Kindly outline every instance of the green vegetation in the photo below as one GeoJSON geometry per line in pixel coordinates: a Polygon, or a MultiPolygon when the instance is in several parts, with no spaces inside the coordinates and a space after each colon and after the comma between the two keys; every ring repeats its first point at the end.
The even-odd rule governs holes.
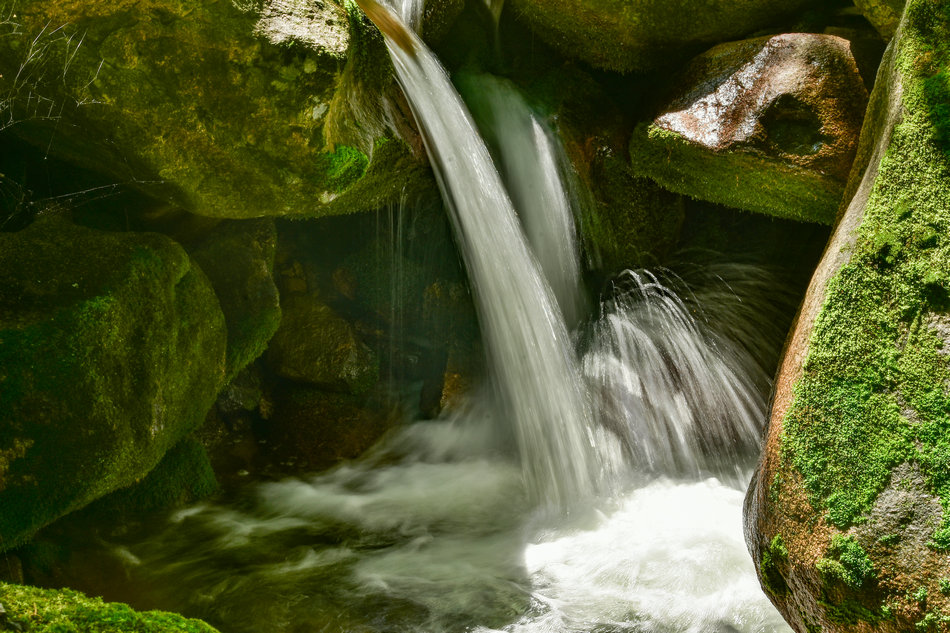
{"type": "Polygon", "coordinates": [[[950,396],[944,388],[950,378],[945,322],[950,286],[950,157],[941,134],[943,97],[934,93],[933,81],[950,60],[950,14],[946,4],[935,0],[910,1],[903,35],[896,55],[897,68],[903,80],[904,118],[896,126],[867,205],[866,214],[848,263],[829,282],[822,308],[816,320],[801,381],[795,386],[795,399],[784,421],[783,456],[801,472],[812,504],[840,529],[859,521],[887,483],[892,469],[902,462],[918,462],[932,491],[943,500],[945,521],[933,536],[934,547],[950,548],[950,396]]]}
{"type": "Polygon", "coordinates": [[[31,633],[216,633],[216,629],[199,620],[188,619],[175,614],[159,611],[136,612],[126,605],[119,603],[105,603],[99,598],[91,598],[71,590],[47,590],[31,587],[0,583],[0,600],[7,612],[8,620],[22,626],[31,633]]]}
{"type": "Polygon", "coordinates": [[[759,568],[764,589],[774,597],[781,597],[787,594],[789,590],[787,583],[782,573],[782,569],[787,567],[788,561],[788,551],[780,534],[776,535],[772,540],[768,548],[763,551],[759,568]]]}
{"type": "Polygon", "coordinates": [[[64,221],[42,220],[17,233],[0,234],[0,402],[0,522],[4,548],[16,547],[43,525],[108,493],[127,486],[145,476],[174,444],[200,425],[224,382],[225,333],[222,312],[207,280],[178,245],[161,235],[104,233],[74,226],[64,221]]]}
{"type": "Polygon", "coordinates": [[[636,127],[631,145],[631,160],[635,172],[649,177],[671,191],[735,208],[793,220],[831,224],[835,219],[842,192],[842,184],[813,170],[791,167],[777,163],[766,167],[761,157],[737,152],[719,154],[712,160],[709,150],[693,144],[677,133],[643,122],[636,127]]]}
{"type": "Polygon", "coordinates": [[[853,536],[845,536],[841,534],[834,534],[828,553],[830,557],[820,559],[817,563],[817,567],[827,582],[840,581],[854,589],[860,589],[867,580],[874,578],[875,574],[874,568],[866,552],[857,542],[853,536]]]}

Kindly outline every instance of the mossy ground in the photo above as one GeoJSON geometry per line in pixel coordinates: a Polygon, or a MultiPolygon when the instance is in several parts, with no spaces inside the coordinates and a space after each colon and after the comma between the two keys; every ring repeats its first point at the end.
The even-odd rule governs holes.
{"type": "Polygon", "coordinates": [[[125,604],[104,602],[99,598],[90,598],[78,592],[67,590],[48,590],[25,586],[0,583],[0,600],[7,612],[8,620],[22,626],[31,633],[216,633],[216,629],[199,620],[187,619],[179,615],[160,611],[137,612],[125,604]]]}

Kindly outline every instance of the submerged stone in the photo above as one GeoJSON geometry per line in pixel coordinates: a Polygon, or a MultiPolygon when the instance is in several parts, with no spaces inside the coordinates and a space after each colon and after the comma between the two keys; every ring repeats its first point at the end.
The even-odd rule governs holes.
{"type": "Polygon", "coordinates": [[[699,3],[689,0],[670,0],[663,2],[649,2],[622,0],[510,0],[512,12],[531,26],[538,37],[568,57],[577,58],[600,68],[623,72],[648,70],[669,64],[706,46],[738,37],[778,22],[806,6],[816,4],[808,0],[749,0],[742,2],[731,0],[709,0],[699,3]]]}
{"type": "Polygon", "coordinates": [[[811,282],[779,370],[766,445],[746,500],[747,540],[762,579],[778,609],[797,631],[945,631],[950,609],[950,453],[947,440],[950,423],[950,331],[946,326],[950,300],[950,147],[946,133],[947,65],[950,61],[950,6],[944,0],[911,0],[878,74],[840,221],[811,282]],[[788,554],[779,561],[767,552],[780,535],[788,554]]]}
{"type": "Polygon", "coordinates": [[[176,242],[157,234],[105,233],[47,218],[17,233],[0,234],[0,507],[0,532],[4,548],[15,547],[44,525],[148,474],[167,450],[200,424],[223,383],[226,334],[221,309],[207,279],[176,242]]]}
{"type": "Polygon", "coordinates": [[[673,191],[731,207],[798,220],[831,224],[834,220],[853,160],[868,95],[846,40],[834,36],[810,34],[787,34],[719,45],[694,59],[674,85],[678,86],[652,122],[638,125],[629,148],[634,170],[673,191]]]}

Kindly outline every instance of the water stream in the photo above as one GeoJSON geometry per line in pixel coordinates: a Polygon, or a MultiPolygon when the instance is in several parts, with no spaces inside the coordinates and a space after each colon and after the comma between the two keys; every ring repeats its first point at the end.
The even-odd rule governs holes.
{"type": "Polygon", "coordinates": [[[769,382],[790,307],[767,272],[751,264],[705,264],[671,271],[627,271],[612,282],[591,314],[585,306],[570,196],[566,194],[556,138],[510,84],[493,78],[476,79],[484,127],[494,131],[495,161],[439,62],[398,16],[372,2],[368,13],[383,26],[399,79],[426,140],[474,292],[488,363],[489,383],[439,420],[413,423],[388,436],[364,457],[317,476],[255,485],[235,502],[201,504],[178,512],[143,541],[112,547],[148,604],[208,619],[225,633],[326,631],[434,633],[506,631],[512,633],[717,632],[769,633],[789,630],[759,588],[742,536],[742,498],[764,421],[769,382]]]}

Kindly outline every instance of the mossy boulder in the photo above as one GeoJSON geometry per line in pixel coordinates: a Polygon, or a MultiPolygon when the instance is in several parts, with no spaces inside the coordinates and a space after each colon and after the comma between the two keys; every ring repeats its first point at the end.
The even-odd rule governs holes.
{"type": "Polygon", "coordinates": [[[273,278],[274,261],[277,245],[277,233],[272,219],[224,221],[191,250],[191,256],[209,278],[221,305],[227,326],[228,344],[226,377],[228,382],[241,370],[263,353],[269,340],[277,330],[281,317],[278,291],[273,278]]]}
{"type": "Polygon", "coordinates": [[[279,375],[292,380],[314,384],[332,390],[354,394],[364,393],[378,381],[379,365],[375,354],[360,338],[353,325],[312,294],[288,294],[283,299],[283,316],[279,329],[271,341],[265,359],[268,366],[279,375]]]}
{"type": "Polygon", "coordinates": [[[867,101],[867,92],[846,40],[834,36],[810,34],[787,34],[719,45],[694,59],[675,83],[675,89],[652,121],[638,124],[631,141],[630,154],[634,170],[673,191],[727,206],[791,219],[832,224],[836,215],[855,152],[867,101]]]}
{"type": "Polygon", "coordinates": [[[807,6],[818,4],[810,0],[707,0],[699,4],[691,0],[643,1],[621,0],[510,0],[510,10],[520,19],[528,23],[539,38],[570,58],[578,58],[596,67],[622,72],[650,70],[673,63],[712,44],[736,38],[778,22],[807,6]]]}
{"type": "MultiPolygon", "coordinates": [[[[176,614],[159,611],[136,612],[124,603],[104,603],[101,598],[92,598],[72,590],[50,590],[12,584],[0,583],[0,603],[5,609],[7,622],[15,624],[32,633],[216,633],[216,629],[199,620],[185,618],[176,614]]],[[[6,624],[5,629],[18,630],[6,624]]]]}
{"type": "Polygon", "coordinates": [[[950,141],[947,105],[950,92],[950,4],[942,0],[910,0],[878,75],[841,218],[810,285],[780,367],[766,445],[746,501],[747,540],[763,581],[780,611],[797,631],[945,631],[950,617],[950,361],[950,141]],[[780,558],[767,552],[778,535],[788,554],[780,558]]]}
{"type": "Polygon", "coordinates": [[[413,143],[418,141],[411,125],[391,102],[400,99],[381,38],[354,7],[335,0],[323,2],[233,2],[212,0],[190,3],[165,0],[101,2],[19,1],[12,3],[0,24],[0,103],[4,103],[5,125],[52,154],[101,172],[198,215],[231,218],[352,213],[434,185],[421,153],[413,155],[407,144],[390,137],[388,123],[413,143]]]}
{"type": "Polygon", "coordinates": [[[107,233],[74,226],[60,219],[39,220],[21,232],[0,234],[0,507],[0,532],[4,548],[16,547],[42,526],[110,492],[128,486],[147,474],[170,448],[200,424],[223,384],[226,336],[222,311],[207,279],[178,244],[159,234],[107,233]]]}
{"type": "Polygon", "coordinates": [[[884,39],[890,39],[894,34],[899,24],[902,15],[906,0],[855,0],[855,4],[884,39]]]}

